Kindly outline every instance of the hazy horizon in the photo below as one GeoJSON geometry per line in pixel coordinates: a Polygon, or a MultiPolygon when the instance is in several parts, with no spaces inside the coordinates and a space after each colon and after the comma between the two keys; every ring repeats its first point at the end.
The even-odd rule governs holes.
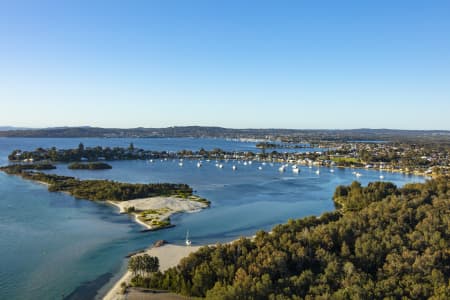
{"type": "Polygon", "coordinates": [[[293,128],[271,127],[247,127],[243,128],[237,127],[231,127],[199,125],[177,125],[162,127],[146,127],[142,126],[132,127],[99,127],[87,125],[69,126],[65,126],[35,127],[28,127],[10,126],[6,125],[4,126],[0,125],[0,131],[5,130],[43,130],[48,129],[71,128],[91,128],[114,129],[121,129],[126,130],[142,128],[142,129],[163,128],[190,127],[212,127],[228,129],[237,130],[312,130],[310,131],[319,130],[328,130],[332,131],[335,130],[339,131],[364,130],[376,130],[409,131],[450,131],[445,129],[414,129],[405,128],[407,129],[395,128],[369,128],[365,127],[353,128],[293,128]]]}
{"type": "Polygon", "coordinates": [[[175,126],[216,126],[230,128],[348,129],[367,128],[392,128],[406,130],[450,130],[450,41],[447,37],[450,27],[450,1],[383,1],[371,2],[351,1],[341,2],[329,1],[319,2],[287,1],[280,3],[260,1],[228,1],[221,3],[206,1],[138,1],[126,4],[113,1],[79,1],[72,3],[49,0],[29,3],[18,1],[0,3],[0,122],[6,126],[42,128],[68,126],[72,127],[87,126],[109,128],[157,128],[175,126]]]}

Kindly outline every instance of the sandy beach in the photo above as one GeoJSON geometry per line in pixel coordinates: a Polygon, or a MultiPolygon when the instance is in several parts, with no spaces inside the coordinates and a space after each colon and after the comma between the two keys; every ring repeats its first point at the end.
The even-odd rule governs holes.
{"type": "Polygon", "coordinates": [[[176,212],[190,212],[199,210],[203,208],[207,207],[207,205],[197,201],[175,197],[160,197],[155,197],[143,198],[125,201],[117,202],[119,201],[109,201],[113,204],[120,208],[120,212],[123,213],[130,207],[133,207],[137,210],[141,211],[153,209],[156,210],[166,208],[176,212]]]}
{"type": "MultiPolygon", "coordinates": [[[[170,268],[176,266],[180,262],[182,258],[187,257],[191,253],[197,251],[201,246],[182,246],[167,244],[160,247],[154,247],[149,249],[142,253],[136,255],[148,254],[149,255],[158,257],[160,265],[160,271],[164,271],[170,268]]],[[[122,300],[126,299],[126,295],[121,294],[121,286],[122,282],[130,283],[132,274],[128,270],[122,277],[111,289],[105,296],[102,300],[122,300]]]]}
{"type": "Polygon", "coordinates": [[[160,196],[156,197],[152,197],[136,199],[125,201],[109,201],[107,202],[119,208],[119,213],[127,213],[128,208],[133,207],[136,212],[130,214],[133,214],[136,222],[142,225],[148,229],[154,229],[160,227],[160,226],[154,224],[156,223],[165,221],[172,215],[176,213],[192,213],[208,207],[209,206],[205,203],[193,200],[176,197],[163,197],[160,196]],[[147,212],[145,216],[141,216],[141,212],[147,212]],[[149,212],[153,211],[153,213],[149,212]]]}
{"type": "MultiPolygon", "coordinates": [[[[208,207],[208,204],[193,200],[174,197],[150,197],[119,202],[117,201],[109,201],[107,202],[119,208],[119,213],[127,213],[128,208],[133,207],[137,212],[133,214],[136,222],[149,229],[155,229],[155,227],[143,220],[139,212],[153,210],[158,212],[150,215],[160,221],[168,219],[172,214],[184,212],[190,213],[195,212],[208,207]]],[[[200,248],[200,246],[180,246],[171,244],[167,244],[160,247],[153,247],[143,252],[135,255],[149,254],[148,255],[159,257],[160,271],[164,271],[171,267],[175,266],[180,262],[182,258],[187,257],[190,253],[194,252],[200,248]]],[[[105,300],[118,300],[127,299],[127,295],[121,294],[121,284],[125,281],[128,285],[132,275],[128,270],[114,285],[103,298],[105,300]]]]}

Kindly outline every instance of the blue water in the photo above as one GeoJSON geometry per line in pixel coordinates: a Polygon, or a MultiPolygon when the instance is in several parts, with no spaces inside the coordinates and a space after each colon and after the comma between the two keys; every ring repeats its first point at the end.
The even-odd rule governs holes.
{"type": "MultiPolygon", "coordinates": [[[[49,193],[45,186],[0,173],[0,299],[60,299],[77,289],[81,294],[88,289],[83,283],[94,281],[97,286],[105,285],[99,295],[123,272],[125,265],[124,255],[147,246],[160,239],[182,244],[187,228],[194,244],[214,243],[218,241],[228,241],[243,235],[252,235],[259,229],[268,230],[276,224],[285,222],[290,218],[297,218],[309,215],[317,215],[334,209],[331,197],[336,185],[351,183],[355,178],[351,169],[337,169],[332,173],[326,168],[320,168],[320,175],[315,174],[316,168],[301,167],[301,174],[293,174],[289,169],[284,173],[278,173],[278,164],[262,166],[258,161],[250,165],[237,164],[237,171],[231,171],[232,162],[224,163],[224,169],[215,168],[215,161],[204,162],[202,168],[197,168],[195,161],[185,161],[183,167],[178,166],[178,161],[157,161],[151,163],[144,161],[124,161],[110,162],[114,169],[98,171],[69,170],[65,164],[60,164],[52,172],[84,178],[103,178],[129,182],[181,182],[190,184],[198,194],[212,201],[211,208],[196,213],[175,215],[172,220],[176,227],[156,232],[140,233],[142,228],[125,215],[119,215],[116,209],[107,205],[77,199],[61,193],[49,193]],[[117,274],[106,284],[108,274],[117,274]]],[[[42,139],[2,138],[0,142],[0,164],[7,164],[7,154],[14,149],[33,149],[40,147],[74,148],[81,142],[86,146],[128,146],[131,141],[137,147],[154,150],[174,151],[184,149],[198,150],[202,147],[206,149],[221,148],[228,151],[258,151],[254,143],[208,139],[42,139]]],[[[400,186],[407,182],[421,182],[424,178],[393,173],[383,173],[386,179],[400,186]]],[[[364,184],[379,179],[380,172],[372,170],[358,170],[363,176],[358,179],[364,184]]]]}

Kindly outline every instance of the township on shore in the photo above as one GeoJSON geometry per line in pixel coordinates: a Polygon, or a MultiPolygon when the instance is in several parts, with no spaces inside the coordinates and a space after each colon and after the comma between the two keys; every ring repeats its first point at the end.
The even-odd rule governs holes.
{"type": "MultiPolygon", "coordinates": [[[[142,253],[136,254],[137,255],[147,254],[151,256],[155,256],[158,257],[160,266],[160,271],[164,271],[179,264],[179,262],[193,252],[197,251],[201,246],[180,246],[171,244],[167,244],[160,247],[153,247],[149,249],[142,253]]],[[[128,299],[130,295],[128,294],[123,294],[121,285],[124,281],[127,285],[130,281],[133,274],[128,270],[115,284],[108,292],[104,297],[103,300],[119,300],[128,299]]]]}
{"type": "Polygon", "coordinates": [[[373,169],[419,175],[430,175],[434,176],[450,172],[450,153],[447,142],[440,146],[431,143],[412,143],[364,141],[353,143],[352,140],[346,141],[324,141],[317,144],[303,143],[299,144],[291,141],[275,144],[268,142],[259,142],[256,146],[258,150],[254,151],[225,151],[219,148],[208,151],[202,148],[198,151],[186,150],[181,150],[177,152],[155,151],[135,148],[132,142],[128,148],[114,147],[84,147],[83,143],[74,149],[59,149],[53,148],[45,149],[39,148],[33,151],[15,150],[7,157],[12,162],[73,162],[79,164],[84,161],[90,164],[101,164],[101,161],[134,160],[141,160],[174,159],[209,160],[258,161],[266,163],[288,163],[313,166],[362,168],[373,169]],[[307,151],[299,151],[285,152],[286,149],[302,148],[306,146],[313,147],[307,151]]]}

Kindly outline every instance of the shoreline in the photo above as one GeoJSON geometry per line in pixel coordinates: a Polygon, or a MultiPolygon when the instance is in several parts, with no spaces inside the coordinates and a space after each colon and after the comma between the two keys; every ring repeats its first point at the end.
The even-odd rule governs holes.
{"type": "MultiPolygon", "coordinates": [[[[146,249],[130,256],[131,257],[144,254],[148,254],[152,256],[157,256],[160,262],[160,271],[162,272],[171,267],[178,265],[182,258],[186,257],[191,253],[196,251],[206,245],[190,246],[182,246],[168,243],[158,247],[153,246],[153,245],[146,249]]],[[[125,273],[117,280],[111,288],[107,290],[106,294],[102,295],[100,299],[107,300],[125,300],[127,294],[122,294],[122,284],[124,283],[128,285],[132,277],[132,273],[126,269],[125,273]]],[[[138,214],[136,213],[127,213],[123,204],[115,201],[108,200],[103,203],[105,203],[119,209],[119,214],[124,214],[133,215],[133,219],[134,221],[147,229],[152,231],[167,228],[165,227],[155,228],[139,219],[138,214]]],[[[210,206],[200,203],[203,207],[190,210],[178,211],[172,211],[167,214],[169,218],[172,214],[182,213],[193,213],[210,206]]],[[[146,199],[151,201],[151,198],[144,198],[146,199]]],[[[162,197],[154,197],[158,199],[162,197]]],[[[187,201],[181,199],[179,201],[187,201]]],[[[136,200],[142,200],[141,198],[136,200]]]]}
{"type": "MultiPolygon", "coordinates": [[[[197,251],[201,248],[206,246],[207,247],[215,246],[217,244],[208,244],[192,246],[183,246],[169,243],[165,243],[164,245],[157,247],[153,245],[146,249],[138,252],[126,258],[128,259],[137,255],[147,254],[151,256],[157,256],[160,262],[160,267],[159,271],[163,272],[169,268],[177,266],[182,259],[197,251]]],[[[106,291],[107,292],[98,299],[105,300],[126,300],[129,293],[122,293],[122,284],[124,283],[128,285],[132,277],[132,273],[126,269],[125,273],[106,291]]],[[[249,237],[241,236],[223,244],[230,244],[242,238],[246,238],[252,240],[257,236],[253,235],[249,237]]],[[[271,234],[272,230],[267,233],[271,234]]]]}
{"type": "MultiPolygon", "coordinates": [[[[172,244],[165,244],[165,245],[158,247],[151,246],[150,248],[140,253],[134,255],[132,256],[138,255],[147,254],[151,256],[156,256],[159,260],[160,266],[159,270],[162,272],[168,269],[177,265],[184,258],[188,256],[199,249],[204,246],[183,246],[172,244]]],[[[131,272],[127,270],[113,286],[107,291],[105,295],[101,296],[101,299],[106,300],[123,300],[127,298],[127,294],[122,294],[122,284],[124,283],[129,284],[132,276],[131,272]]]]}
{"type": "Polygon", "coordinates": [[[145,223],[138,219],[137,214],[131,213],[131,214],[124,211],[122,206],[121,206],[117,203],[116,202],[111,200],[108,200],[104,202],[110,205],[119,209],[119,214],[124,214],[133,215],[133,217],[134,221],[149,230],[153,230],[155,228],[153,228],[148,224],[145,223]]]}
{"type": "Polygon", "coordinates": [[[116,201],[108,200],[104,202],[120,209],[118,213],[132,215],[135,222],[145,227],[147,231],[153,231],[176,226],[170,223],[170,217],[175,214],[182,213],[191,213],[198,212],[209,207],[211,204],[195,200],[201,198],[197,196],[190,196],[193,198],[180,198],[173,196],[158,196],[154,197],[141,198],[124,201],[116,201]],[[132,211],[128,211],[131,207],[132,211]]]}

